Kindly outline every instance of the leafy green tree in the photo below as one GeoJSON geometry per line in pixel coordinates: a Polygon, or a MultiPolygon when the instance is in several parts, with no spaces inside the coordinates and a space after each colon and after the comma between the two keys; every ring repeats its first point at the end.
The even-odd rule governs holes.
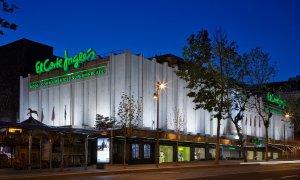
{"type": "MultiPolygon", "coordinates": [[[[2,28],[1,30],[0,28],[0,34],[3,35],[4,33],[2,29],[8,29],[12,30],[16,30],[17,29],[17,25],[14,23],[12,23],[3,18],[0,17],[0,23],[2,28]]],[[[14,4],[9,5],[6,1],[7,0],[0,0],[0,4],[2,4],[2,11],[6,13],[13,13],[16,7],[14,4]]]]}
{"type": "Polygon", "coordinates": [[[135,101],[133,96],[129,96],[124,93],[123,93],[121,97],[121,102],[119,103],[117,115],[118,115],[118,120],[116,123],[117,127],[119,127],[124,137],[123,150],[123,164],[125,169],[126,161],[126,143],[127,137],[131,136],[133,131],[133,129],[138,127],[141,120],[142,110],[142,103],[141,99],[137,101],[135,101]]]}
{"type": "Polygon", "coordinates": [[[284,113],[289,115],[288,119],[285,120],[289,120],[291,124],[292,124],[294,129],[294,133],[297,135],[300,135],[300,97],[299,97],[292,95],[288,95],[283,97],[286,101],[286,105],[287,105],[284,113]]]}
{"type": "Polygon", "coordinates": [[[261,48],[257,47],[250,51],[250,53],[245,53],[242,58],[247,62],[248,66],[246,67],[248,75],[247,83],[252,86],[251,95],[252,93],[250,104],[252,108],[254,108],[262,121],[265,128],[266,133],[265,142],[266,149],[265,154],[265,160],[267,161],[270,159],[268,158],[269,146],[268,148],[269,138],[268,129],[270,124],[270,120],[273,114],[270,101],[265,100],[267,93],[274,90],[270,88],[267,84],[270,83],[271,79],[275,76],[276,72],[275,64],[271,64],[269,54],[265,53],[261,48]]]}
{"type": "Polygon", "coordinates": [[[235,82],[235,89],[231,91],[232,92],[227,94],[229,100],[230,99],[228,106],[226,108],[228,116],[228,117],[234,125],[239,139],[239,143],[241,147],[241,151],[243,156],[244,162],[247,162],[247,156],[245,146],[245,139],[242,130],[241,123],[244,118],[244,113],[247,107],[247,105],[250,99],[251,95],[246,84],[235,82]]]}
{"type": "Polygon", "coordinates": [[[228,107],[230,107],[232,98],[229,95],[234,88],[230,86],[234,81],[234,75],[236,75],[236,71],[240,65],[240,58],[237,52],[237,45],[233,42],[229,41],[226,36],[222,31],[217,31],[214,36],[213,40],[211,40],[207,31],[202,29],[197,35],[192,34],[188,39],[188,45],[183,48],[183,54],[184,62],[177,73],[178,76],[187,82],[187,87],[189,90],[188,96],[192,98],[195,105],[195,109],[203,108],[212,113],[217,120],[217,130],[216,147],[215,164],[219,163],[220,124],[222,119],[228,119],[228,107]]]}

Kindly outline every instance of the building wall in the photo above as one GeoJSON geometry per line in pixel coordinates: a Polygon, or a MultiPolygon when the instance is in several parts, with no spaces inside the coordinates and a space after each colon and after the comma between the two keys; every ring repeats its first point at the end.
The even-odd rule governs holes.
{"type": "MultiPolygon", "coordinates": [[[[142,97],[143,112],[142,117],[141,127],[148,129],[155,129],[157,116],[156,101],[153,97],[155,90],[155,84],[160,81],[167,82],[167,88],[161,91],[160,96],[159,127],[166,131],[175,129],[174,125],[175,113],[181,114],[186,124],[180,129],[186,133],[213,136],[217,134],[217,119],[210,116],[212,114],[202,109],[194,110],[195,106],[191,98],[186,96],[188,90],[184,81],[178,78],[175,73],[176,68],[169,67],[167,63],[160,64],[154,59],[149,60],[140,55],[134,55],[127,52],[119,55],[111,54],[107,63],[107,69],[106,74],[87,78],[51,86],[35,89],[28,89],[28,83],[31,77],[25,78],[21,78],[20,83],[21,86],[20,119],[24,120],[27,119],[27,107],[37,110],[41,116],[33,118],[42,119],[41,113],[44,115],[43,122],[48,125],[58,126],[71,125],[75,127],[94,127],[96,114],[101,114],[105,116],[117,117],[118,106],[121,100],[122,93],[132,96],[137,100],[142,97]]],[[[253,110],[249,109],[246,113],[243,121],[241,125],[243,133],[252,136],[261,137],[265,137],[265,129],[262,122],[259,117],[253,110]]],[[[283,139],[282,123],[280,115],[274,114],[271,120],[269,131],[269,137],[276,140],[283,139]]],[[[230,121],[225,120],[221,122],[221,135],[231,135],[231,137],[237,138],[235,129],[233,125],[230,121]]],[[[291,129],[286,128],[286,138],[291,136],[291,129]]]]}

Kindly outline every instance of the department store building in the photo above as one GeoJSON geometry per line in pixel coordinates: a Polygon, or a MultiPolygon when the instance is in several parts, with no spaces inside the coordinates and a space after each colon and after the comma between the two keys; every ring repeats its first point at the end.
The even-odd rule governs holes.
{"type": "MultiPolygon", "coordinates": [[[[35,65],[36,74],[30,74],[26,77],[20,77],[20,121],[28,118],[28,108],[36,110],[40,116],[33,114],[34,118],[49,126],[65,126],[75,128],[94,129],[96,114],[100,114],[104,116],[113,117],[118,120],[117,113],[122,94],[133,96],[134,100],[142,99],[142,114],[140,124],[134,131],[132,136],[128,137],[127,148],[127,163],[131,164],[146,163],[155,163],[155,153],[157,113],[159,113],[159,147],[160,163],[165,162],[184,161],[189,161],[214,159],[217,128],[217,121],[210,112],[203,109],[196,110],[192,99],[187,96],[188,90],[184,81],[176,76],[177,65],[181,58],[169,54],[147,59],[142,54],[136,55],[127,50],[120,53],[112,53],[106,56],[98,56],[92,48],[74,55],[69,55],[67,51],[64,52],[65,56],[61,58],[59,57],[51,61],[46,59],[38,60],[35,65]],[[184,123],[180,130],[178,150],[176,146],[176,130],[174,121],[176,114],[181,114],[184,123]],[[157,108],[157,101],[152,97],[156,90],[156,82],[166,82],[166,88],[160,92],[159,105],[159,112],[157,108]]],[[[265,129],[261,120],[254,109],[248,109],[241,124],[242,131],[246,138],[247,157],[251,160],[263,160],[265,147],[264,141],[265,129]]],[[[274,159],[281,158],[285,150],[284,141],[293,141],[293,128],[285,124],[281,110],[275,103],[274,107],[278,109],[273,115],[270,121],[269,135],[270,139],[270,151],[269,156],[274,159]]],[[[235,128],[229,120],[221,120],[221,144],[220,155],[222,159],[242,159],[235,128]]],[[[123,136],[116,127],[113,134],[112,158],[114,163],[121,163],[123,151],[123,136]]],[[[294,153],[292,145],[289,152],[290,157],[294,153]]],[[[105,137],[110,135],[104,135],[99,132],[99,137],[105,137]]]]}

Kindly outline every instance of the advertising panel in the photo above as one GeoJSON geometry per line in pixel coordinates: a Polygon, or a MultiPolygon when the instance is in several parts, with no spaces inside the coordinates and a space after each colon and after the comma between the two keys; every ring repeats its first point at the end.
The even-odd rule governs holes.
{"type": "Polygon", "coordinates": [[[97,163],[109,163],[110,161],[110,142],[109,138],[98,138],[97,141],[97,163]]]}

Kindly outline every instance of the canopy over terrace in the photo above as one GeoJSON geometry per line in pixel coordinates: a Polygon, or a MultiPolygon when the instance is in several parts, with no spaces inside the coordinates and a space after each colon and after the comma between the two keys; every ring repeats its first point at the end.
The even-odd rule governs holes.
{"type": "Polygon", "coordinates": [[[13,167],[22,169],[26,168],[31,169],[31,167],[48,168],[56,167],[59,163],[61,168],[65,166],[70,166],[70,163],[75,166],[74,154],[79,154],[74,152],[74,149],[80,149],[82,154],[84,151],[84,162],[82,162],[82,157],[79,163],[86,167],[88,162],[88,139],[100,136],[100,131],[91,129],[83,129],[67,127],[60,127],[48,126],[37,120],[31,117],[21,123],[0,122],[0,147],[9,147],[9,152],[0,152],[1,153],[5,153],[10,155],[10,165],[13,167]],[[66,159],[66,155],[64,152],[65,147],[67,147],[70,162],[64,161],[66,159]],[[56,154],[56,158],[52,156],[56,154]],[[34,147],[35,152],[32,152],[34,147]],[[57,160],[54,163],[53,159],[57,160]],[[57,157],[58,153],[60,157],[57,157]]]}

